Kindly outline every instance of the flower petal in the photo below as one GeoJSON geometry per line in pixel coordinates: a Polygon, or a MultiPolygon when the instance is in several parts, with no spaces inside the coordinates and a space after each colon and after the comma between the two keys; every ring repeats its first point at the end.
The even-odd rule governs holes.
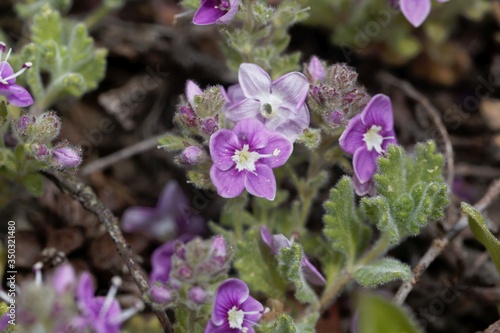
{"type": "Polygon", "coordinates": [[[281,123],[273,129],[266,122],[266,127],[286,136],[290,142],[294,143],[298,136],[302,135],[305,129],[309,126],[310,122],[310,116],[309,111],[305,103],[299,110],[296,114],[290,113],[291,117],[281,123]]]}
{"type": "Polygon", "coordinates": [[[291,241],[282,234],[276,234],[272,236],[272,240],[273,248],[275,248],[277,253],[278,252],[284,248],[290,248],[291,246],[291,241]]]}
{"type": "Polygon", "coordinates": [[[382,94],[378,94],[373,97],[365,107],[361,114],[361,119],[364,125],[369,129],[373,125],[381,126],[383,131],[389,131],[393,130],[394,123],[393,120],[393,113],[391,101],[389,97],[382,94]]]}
{"type": "Polygon", "coordinates": [[[58,295],[61,295],[75,284],[76,280],[76,276],[73,267],[69,264],[63,264],[56,269],[52,278],[52,283],[58,295]]]}
{"type": "Polygon", "coordinates": [[[242,303],[246,301],[249,296],[249,290],[247,285],[242,280],[231,278],[224,281],[218,288],[214,297],[214,304],[212,312],[212,320],[215,325],[219,326],[226,322],[228,318],[227,312],[234,306],[239,307],[242,303]]]}
{"type": "Polygon", "coordinates": [[[246,98],[234,104],[232,104],[225,110],[225,114],[228,119],[232,121],[238,121],[251,118],[262,119],[260,111],[260,102],[250,98],[246,98]]]}
{"type": "Polygon", "coordinates": [[[221,24],[226,24],[230,22],[233,19],[237,12],[239,7],[239,0],[230,0],[230,9],[222,16],[218,19],[216,23],[221,24]]]}
{"type": "Polygon", "coordinates": [[[23,87],[19,85],[15,84],[11,84],[0,89],[0,95],[4,95],[7,99],[9,103],[19,107],[26,107],[31,105],[35,102],[32,97],[28,91],[23,87]]]}
{"type": "Polygon", "coordinates": [[[211,135],[209,145],[211,158],[214,166],[215,166],[220,170],[225,171],[229,169],[235,165],[235,164],[232,158],[236,150],[240,150],[242,146],[237,137],[236,134],[229,130],[225,129],[222,129],[211,135]]]}
{"type": "Polygon", "coordinates": [[[272,242],[272,236],[270,232],[266,226],[261,226],[260,234],[263,241],[269,248],[274,255],[276,253],[276,249],[273,247],[272,242]]]}
{"type": "Polygon", "coordinates": [[[229,86],[227,90],[227,98],[231,104],[233,104],[241,101],[246,98],[240,85],[241,84],[236,84],[229,86]]]}
{"type": "Polygon", "coordinates": [[[385,137],[391,137],[389,138],[384,140],[381,146],[384,151],[387,152],[387,149],[389,145],[394,144],[392,145],[397,145],[398,143],[394,132],[390,133],[387,133],[387,136],[385,137]]]}
{"type": "Polygon", "coordinates": [[[216,23],[219,18],[223,16],[226,12],[215,7],[216,1],[212,0],[202,0],[200,6],[194,15],[193,20],[193,24],[198,25],[207,25],[216,23]]]}
{"type": "Polygon", "coordinates": [[[131,232],[143,230],[147,230],[151,223],[154,222],[156,210],[150,207],[138,206],[127,208],[123,214],[121,221],[121,225],[123,230],[127,232],[131,232]]]}
{"type": "Polygon", "coordinates": [[[271,135],[267,136],[267,145],[263,148],[258,151],[260,155],[261,154],[272,155],[278,152],[277,156],[262,158],[258,161],[272,168],[276,168],[281,166],[285,164],[289,158],[292,153],[293,149],[293,144],[283,135],[275,133],[268,131],[271,135]]]}
{"type": "Polygon", "coordinates": [[[431,0],[400,0],[400,6],[403,14],[414,27],[419,27],[425,20],[429,14],[431,9],[431,0]]]}
{"type": "Polygon", "coordinates": [[[262,316],[264,309],[263,305],[258,301],[251,296],[247,296],[249,297],[241,304],[241,309],[245,312],[244,321],[248,323],[250,327],[254,325],[258,322],[262,316]]]}
{"type": "Polygon", "coordinates": [[[366,132],[366,128],[363,124],[361,119],[361,115],[357,115],[350,120],[346,128],[339,139],[340,146],[346,153],[353,154],[360,148],[365,146],[365,141],[364,143],[363,137],[366,132]]]}
{"type": "MultiPolygon", "coordinates": [[[[4,68],[3,69],[0,73],[0,77],[5,78],[6,78],[14,74],[14,72],[11,66],[8,62],[3,61],[1,62],[0,63],[0,69],[4,68]]],[[[12,78],[7,81],[9,84],[13,84],[16,82],[16,78],[12,78]]]]}
{"type": "Polygon", "coordinates": [[[83,272],[80,277],[79,280],[77,287],[77,293],[78,303],[82,305],[86,304],[93,298],[94,294],[94,285],[92,279],[92,278],[89,272],[83,272]]]}
{"type": "Polygon", "coordinates": [[[266,72],[259,66],[254,64],[248,63],[242,63],[239,68],[238,76],[240,85],[244,95],[248,98],[259,100],[264,96],[270,95],[271,91],[271,79],[267,72],[266,72]]]}
{"type": "Polygon", "coordinates": [[[164,283],[168,281],[169,279],[171,268],[171,258],[174,252],[174,247],[177,241],[178,240],[172,240],[155,249],[151,257],[152,272],[150,278],[152,285],[155,281],[159,281],[164,283]]]}
{"type": "Polygon", "coordinates": [[[187,99],[189,104],[190,104],[193,109],[195,108],[195,101],[194,103],[195,96],[199,96],[203,94],[203,92],[199,86],[193,81],[191,80],[187,80],[186,84],[185,93],[187,99]]]}
{"type": "Polygon", "coordinates": [[[376,171],[376,161],[378,154],[374,149],[371,151],[367,151],[366,147],[362,147],[355,152],[353,159],[353,164],[354,170],[356,174],[359,179],[361,184],[368,182],[374,175],[376,171]]]}
{"type": "Polygon", "coordinates": [[[248,144],[251,151],[255,151],[267,146],[269,138],[272,137],[272,132],[268,131],[263,123],[256,119],[243,119],[236,124],[232,130],[233,134],[234,132],[238,138],[241,145],[248,144]]]}
{"type": "Polygon", "coordinates": [[[364,183],[361,183],[358,177],[357,177],[355,173],[352,177],[353,184],[356,194],[359,196],[369,195],[373,196],[377,193],[376,188],[374,181],[374,178],[369,181],[364,183]]]}
{"type": "Polygon", "coordinates": [[[276,193],[276,180],[272,170],[270,167],[264,164],[256,164],[256,169],[254,173],[248,172],[247,171],[244,179],[244,183],[245,187],[250,194],[270,200],[274,200],[276,193]]]}
{"type": "Polygon", "coordinates": [[[301,262],[303,273],[308,282],[310,282],[310,283],[318,286],[322,286],[326,284],[326,281],[322,274],[318,271],[316,267],[311,264],[311,263],[303,253],[303,258],[301,262]]]}
{"type": "Polygon", "coordinates": [[[228,323],[225,323],[219,326],[217,326],[210,320],[207,324],[206,329],[205,327],[204,333],[225,333],[242,332],[239,330],[230,328],[228,323]]]}
{"type": "Polygon", "coordinates": [[[312,56],[308,64],[308,65],[307,69],[309,73],[313,80],[313,82],[322,81],[326,78],[326,72],[324,67],[322,63],[317,56],[312,56]]]}
{"type": "Polygon", "coordinates": [[[245,171],[239,171],[235,168],[230,169],[225,171],[220,170],[213,164],[210,170],[210,177],[212,182],[216,188],[218,193],[221,197],[228,198],[233,198],[239,196],[243,191],[245,187],[245,171]]]}
{"type": "Polygon", "coordinates": [[[306,77],[302,74],[298,72],[293,72],[282,76],[273,82],[271,86],[271,90],[272,94],[280,97],[285,105],[290,108],[293,113],[297,113],[304,103],[308,93],[309,87],[309,83],[306,77]]]}

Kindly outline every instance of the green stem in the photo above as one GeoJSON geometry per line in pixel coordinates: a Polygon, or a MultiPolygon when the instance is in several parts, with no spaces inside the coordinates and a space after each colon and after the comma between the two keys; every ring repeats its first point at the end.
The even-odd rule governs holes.
{"type": "Polygon", "coordinates": [[[100,7],[99,7],[86,18],[84,22],[88,29],[90,30],[106,16],[111,12],[118,8],[114,8],[106,5],[104,0],[102,4],[100,7]]]}

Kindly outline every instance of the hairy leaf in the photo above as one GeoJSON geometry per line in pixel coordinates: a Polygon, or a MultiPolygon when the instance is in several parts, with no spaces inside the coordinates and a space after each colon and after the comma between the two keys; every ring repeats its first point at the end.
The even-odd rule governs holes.
{"type": "Polygon", "coordinates": [[[401,280],[406,281],[410,280],[412,276],[411,269],[407,264],[401,262],[397,259],[386,257],[372,264],[364,266],[354,272],[354,277],[359,284],[369,288],[374,288],[380,285],[382,285],[394,280],[401,280]]]}
{"type": "Polygon", "coordinates": [[[284,314],[277,319],[272,327],[265,332],[268,333],[295,333],[296,331],[295,325],[290,317],[284,314]]]}

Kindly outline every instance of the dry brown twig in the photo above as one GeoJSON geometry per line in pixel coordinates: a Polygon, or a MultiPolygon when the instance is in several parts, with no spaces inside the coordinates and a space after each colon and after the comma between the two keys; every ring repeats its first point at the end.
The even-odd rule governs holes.
{"type": "MultiPolygon", "coordinates": [[[[144,300],[147,301],[147,295],[150,289],[147,276],[140,266],[135,261],[130,247],[126,242],[118,225],[118,220],[114,215],[98,198],[92,189],[87,185],[83,183],[75,176],[55,171],[44,171],[43,174],[52,181],[64,192],[70,194],[72,198],[80,202],[84,208],[96,215],[101,223],[105,226],[115,245],[119,254],[122,257],[131,273],[133,279],[140,291],[144,300]]],[[[164,310],[153,307],[154,312],[158,318],[165,332],[168,333],[173,332],[171,324],[164,310]]]]}

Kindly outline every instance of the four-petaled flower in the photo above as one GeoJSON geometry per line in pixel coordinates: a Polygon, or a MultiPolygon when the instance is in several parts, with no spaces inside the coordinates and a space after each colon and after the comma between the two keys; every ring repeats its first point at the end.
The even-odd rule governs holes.
{"type": "Polygon", "coordinates": [[[262,304],[249,295],[249,288],[244,282],[238,279],[228,279],[219,286],[215,295],[213,305],[212,316],[205,329],[204,333],[254,333],[252,326],[256,324],[260,319],[265,309],[262,304]]]}
{"type": "MultiPolygon", "coordinates": [[[[276,255],[281,249],[286,248],[290,248],[293,243],[282,234],[271,235],[267,227],[263,226],[261,228],[261,238],[268,247],[273,255],[276,255]]],[[[326,281],[322,275],[311,263],[308,259],[305,254],[303,254],[301,264],[303,273],[305,278],[312,284],[316,285],[321,286],[325,285],[326,281]]]]}
{"type": "Polygon", "coordinates": [[[397,144],[393,127],[393,115],[391,102],[389,97],[382,94],[378,94],[372,98],[361,113],[350,120],[344,132],[339,139],[340,146],[346,152],[353,155],[353,164],[355,175],[359,180],[360,184],[364,184],[370,181],[376,172],[377,163],[377,159],[380,155],[384,154],[389,144],[397,144]]]}
{"type": "MultiPolygon", "coordinates": [[[[403,14],[413,26],[418,27],[423,23],[430,13],[431,9],[431,0],[400,0],[400,7],[403,14]]],[[[446,2],[450,0],[436,0],[439,2],[446,2]]]]}
{"type": "Polygon", "coordinates": [[[273,201],[276,194],[276,181],[272,169],[282,166],[288,159],[292,152],[293,146],[284,135],[270,131],[259,121],[255,119],[246,119],[238,122],[232,130],[222,129],[212,135],[209,142],[211,156],[213,164],[210,170],[210,177],[220,196],[227,198],[239,197],[245,187],[250,194],[273,201]]]}
{"type": "Polygon", "coordinates": [[[267,129],[283,134],[292,142],[309,126],[310,118],[309,112],[305,103],[309,88],[309,84],[307,78],[302,74],[298,72],[291,72],[273,81],[270,77],[262,68],[254,64],[244,63],[240,65],[238,74],[241,92],[234,91],[232,94],[234,101],[231,99],[229,107],[225,110],[226,116],[229,120],[234,121],[251,118],[257,119],[266,125],[267,129]]]}
{"type": "Polygon", "coordinates": [[[196,12],[193,18],[193,23],[196,25],[208,25],[216,23],[217,24],[226,24],[232,20],[236,14],[238,10],[240,0],[201,0],[200,6],[196,12]]]}
{"type": "MultiPolygon", "coordinates": [[[[7,61],[11,53],[12,49],[9,50],[4,60],[0,62],[0,95],[5,96],[8,102],[16,106],[21,107],[26,107],[32,105],[34,102],[32,97],[28,91],[23,87],[15,83],[16,82],[16,78],[33,65],[29,62],[23,63],[22,69],[15,73],[10,65],[7,61]]],[[[6,46],[4,42],[0,42],[0,60],[2,55],[6,50],[6,46]]]]}

